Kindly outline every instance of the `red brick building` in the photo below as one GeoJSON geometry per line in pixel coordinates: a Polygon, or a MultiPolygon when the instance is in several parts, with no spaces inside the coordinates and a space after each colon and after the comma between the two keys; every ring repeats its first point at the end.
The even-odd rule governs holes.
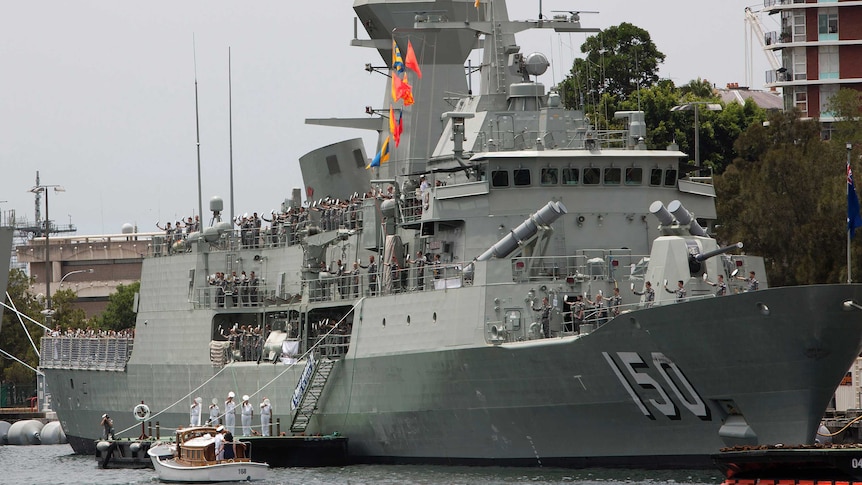
{"type": "Polygon", "coordinates": [[[834,115],[829,109],[830,98],[842,88],[862,89],[862,0],[764,0],[764,13],[780,16],[780,30],[765,34],[767,48],[780,52],[781,68],[767,72],[767,87],[782,89],[785,109],[796,108],[806,117],[818,118],[824,122],[833,121],[834,115]]]}

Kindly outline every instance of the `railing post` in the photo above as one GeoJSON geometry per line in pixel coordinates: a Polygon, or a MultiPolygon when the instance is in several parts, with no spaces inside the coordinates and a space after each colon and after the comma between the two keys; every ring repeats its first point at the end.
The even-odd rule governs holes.
{"type": "Polygon", "coordinates": [[[281,436],[280,419],[281,418],[276,418],[276,430],[277,436],[281,436]]]}

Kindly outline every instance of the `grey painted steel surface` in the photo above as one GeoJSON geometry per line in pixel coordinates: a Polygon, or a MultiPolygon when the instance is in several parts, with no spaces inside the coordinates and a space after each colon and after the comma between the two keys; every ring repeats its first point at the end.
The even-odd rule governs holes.
{"type": "MultiPolygon", "coordinates": [[[[291,420],[290,402],[306,361],[303,356],[335,322],[350,338],[346,355],[322,352],[321,357],[337,360],[308,425],[308,433],[341,433],[350,439],[351,459],[379,461],[641,466],[709,465],[709,455],[729,444],[809,443],[834,389],[862,348],[862,313],[844,302],[862,302],[862,284],[769,288],[761,258],[726,254],[692,264],[689,256],[717,249],[716,241],[690,233],[696,219],[709,229],[715,218],[714,190],[708,179],[686,178],[678,164],[685,154],[675,150],[648,150],[630,133],[605,133],[592,130],[582,112],[562,109],[548,94],[535,109],[506,96],[509,83],[523,81],[510,54],[515,32],[531,27],[579,29],[574,19],[508,23],[504,1],[482,2],[480,11],[465,2],[360,1],[354,7],[372,37],[352,43],[374,46],[388,63],[393,28],[399,45],[409,37],[422,53],[433,41],[452,48],[441,58],[420,54],[424,77],[414,81],[416,105],[405,111],[404,147],[371,178],[373,191],[396,194],[358,200],[362,217],[347,224],[326,200],[303,208],[314,215],[289,227],[291,238],[240,245],[241,237],[227,233],[191,241],[188,251],[144,260],[133,350],[124,370],[107,372],[53,364],[45,370],[57,413],[72,446],[89,453],[102,413],[110,413],[118,433],[138,434],[130,409],[145,400],[163,429],[188,425],[190,403],[196,396],[223,401],[229,392],[271,399],[274,418],[286,429],[291,420]],[[238,348],[223,367],[211,354],[211,344],[235,327],[270,326],[279,331],[293,365],[246,355],[238,348]],[[389,270],[382,246],[386,239],[399,239],[405,248],[398,261],[410,260],[417,251],[440,257],[441,265],[409,268],[399,285],[373,284],[366,268],[348,276],[334,273],[334,261],[367,263],[375,255],[379,271],[389,270]],[[260,298],[250,305],[234,304],[209,283],[212,273],[256,271],[260,298]],[[445,100],[452,92],[465,92],[462,60],[475,44],[477,30],[485,35],[487,66],[480,94],[445,100]],[[619,316],[592,309],[578,334],[568,300],[609,295],[622,288],[619,316]],[[552,223],[507,237],[535,211],[548,206],[565,206],[552,223]],[[694,219],[683,225],[668,213],[659,227],[647,208],[656,201],[684,206],[694,219]],[[763,290],[746,294],[729,276],[734,268],[756,271],[763,290]],[[731,294],[717,299],[703,276],[725,275],[731,294]],[[683,281],[689,295],[681,303],[661,287],[662,280],[683,281]],[[552,338],[542,338],[541,310],[535,307],[546,296],[549,301],[548,322],[552,338]],[[466,265],[504,240],[507,255],[466,265]],[[640,298],[627,288],[641,290],[649,280],[656,289],[655,302],[640,298]],[[452,150],[466,140],[464,157],[452,150]],[[430,187],[421,187],[419,173],[427,177],[430,187]]],[[[344,179],[334,189],[357,190],[344,179]]],[[[314,187],[317,200],[328,187],[314,187]]]]}

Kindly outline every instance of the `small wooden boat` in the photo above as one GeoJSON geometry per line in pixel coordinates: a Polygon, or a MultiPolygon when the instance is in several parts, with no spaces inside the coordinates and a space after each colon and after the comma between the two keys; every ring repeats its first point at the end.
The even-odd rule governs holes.
{"type": "Polygon", "coordinates": [[[200,426],[177,430],[176,443],[163,443],[149,447],[148,453],[160,480],[167,482],[219,482],[260,480],[266,478],[269,465],[251,461],[249,446],[245,443],[237,441],[225,444],[225,446],[235,446],[235,458],[217,461],[215,445],[216,427],[200,426]]]}

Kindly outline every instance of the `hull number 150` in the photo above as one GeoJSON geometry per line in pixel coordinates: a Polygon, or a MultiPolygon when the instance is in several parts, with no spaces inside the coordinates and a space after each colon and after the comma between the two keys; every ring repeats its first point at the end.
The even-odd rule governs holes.
{"type": "Polygon", "coordinates": [[[603,356],[606,360],[624,388],[645,417],[655,420],[654,410],[672,420],[681,420],[679,404],[701,420],[707,421],[711,420],[710,410],[677,365],[660,352],[651,353],[651,366],[637,352],[615,352],[616,359],[607,352],[602,352],[603,356]],[[628,374],[638,388],[634,388],[624,374],[628,374]]]}

